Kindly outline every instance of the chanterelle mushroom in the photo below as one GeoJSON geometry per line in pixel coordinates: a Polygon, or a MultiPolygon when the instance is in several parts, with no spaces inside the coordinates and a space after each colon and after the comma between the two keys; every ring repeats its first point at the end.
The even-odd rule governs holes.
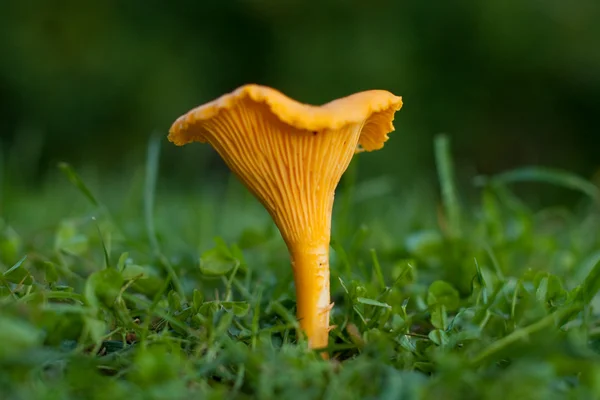
{"type": "Polygon", "coordinates": [[[376,90],[362,92],[319,106],[301,104],[270,88],[256,85],[244,85],[233,92],[190,111],[176,120],[169,132],[169,140],[178,146],[193,142],[207,142],[213,146],[230,168],[267,209],[280,231],[289,251],[295,279],[297,302],[297,316],[312,348],[324,348],[328,343],[330,302],[329,265],[329,250],[331,219],[335,188],[349,164],[354,153],[361,150],[370,151],[382,148],[389,132],[394,130],[392,123],[395,112],[402,107],[402,99],[386,91],[376,90]]]}

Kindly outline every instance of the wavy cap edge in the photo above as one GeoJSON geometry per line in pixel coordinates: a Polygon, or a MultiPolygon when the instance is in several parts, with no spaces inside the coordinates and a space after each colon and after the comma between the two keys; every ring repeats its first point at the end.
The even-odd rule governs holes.
{"type": "Polygon", "coordinates": [[[230,93],[225,94],[214,100],[194,108],[178,118],[172,125],[169,131],[168,140],[176,145],[180,146],[193,142],[206,142],[201,130],[200,123],[215,117],[221,112],[234,108],[237,104],[245,99],[249,99],[253,102],[266,105],[272,114],[284,123],[298,129],[314,131],[340,129],[346,125],[365,122],[359,143],[362,149],[357,151],[372,151],[381,148],[388,138],[387,134],[394,131],[393,121],[395,112],[401,109],[403,104],[402,98],[384,90],[371,90],[359,92],[340,98],[319,106],[301,103],[270,87],[253,84],[249,84],[240,87],[230,93]]]}

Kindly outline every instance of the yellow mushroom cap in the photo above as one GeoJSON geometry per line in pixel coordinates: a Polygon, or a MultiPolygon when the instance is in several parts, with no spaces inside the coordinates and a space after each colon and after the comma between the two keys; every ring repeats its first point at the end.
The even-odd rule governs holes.
{"type": "Polygon", "coordinates": [[[402,98],[382,90],[363,91],[319,106],[302,104],[271,88],[255,85],[246,85],[211,102],[193,109],[176,120],[170,130],[168,139],[176,145],[183,145],[192,142],[208,142],[215,148],[229,167],[257,197],[273,217],[287,243],[316,239],[323,231],[329,233],[329,223],[334,191],[354,152],[362,150],[370,151],[382,148],[390,132],[394,130],[392,122],[396,111],[402,107],[402,98]],[[327,226],[315,226],[326,222],[327,226]]]}
{"type": "Polygon", "coordinates": [[[402,107],[402,98],[382,90],[363,91],[319,106],[302,104],[271,88],[255,85],[246,85],[211,102],[193,109],[176,120],[170,130],[168,139],[176,145],[183,145],[192,142],[208,142],[213,146],[229,167],[265,207],[272,217],[289,249],[293,267],[298,301],[298,314],[303,328],[307,333],[311,347],[327,346],[329,313],[329,265],[328,261],[331,219],[335,189],[342,175],[347,168],[355,152],[363,150],[370,151],[382,148],[390,132],[394,130],[392,122],[396,111],[402,107]]]}
{"type": "Polygon", "coordinates": [[[176,120],[169,132],[169,140],[179,146],[193,142],[206,142],[206,128],[203,123],[239,106],[255,103],[257,111],[268,112],[285,124],[297,129],[309,131],[336,130],[352,124],[363,124],[359,144],[365,151],[379,150],[388,138],[387,134],[394,130],[393,123],[394,113],[402,107],[402,98],[384,90],[374,90],[364,91],[317,106],[300,103],[269,87],[250,84],[241,87],[210,102],[191,110],[176,120]]]}

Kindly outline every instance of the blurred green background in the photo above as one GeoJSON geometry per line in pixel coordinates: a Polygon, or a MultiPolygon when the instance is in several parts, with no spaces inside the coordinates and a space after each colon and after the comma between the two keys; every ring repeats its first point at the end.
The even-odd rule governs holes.
{"type": "MultiPolygon", "coordinates": [[[[396,130],[385,151],[360,157],[361,175],[389,175],[399,183],[421,171],[426,175],[434,171],[432,136],[443,131],[451,136],[460,173],[464,176],[493,173],[521,165],[538,164],[571,170],[590,179],[600,165],[596,153],[600,143],[600,124],[598,116],[600,101],[600,4],[597,0],[559,1],[524,0],[435,2],[370,0],[358,1],[245,0],[241,1],[74,1],[14,0],[0,4],[0,129],[5,169],[20,182],[38,183],[62,161],[93,169],[107,177],[143,162],[148,137],[154,132],[165,136],[172,121],[189,109],[249,82],[273,86],[291,97],[307,103],[322,103],[357,91],[377,88],[386,89],[404,97],[405,107],[396,115],[396,130]]],[[[223,170],[223,165],[208,146],[189,146],[183,149],[172,146],[164,140],[160,174],[174,181],[188,182],[199,174],[206,176],[223,170]]]]}

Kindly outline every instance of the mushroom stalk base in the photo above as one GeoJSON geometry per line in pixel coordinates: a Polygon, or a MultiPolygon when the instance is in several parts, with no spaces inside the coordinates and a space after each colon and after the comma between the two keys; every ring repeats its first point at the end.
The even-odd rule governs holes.
{"type": "Polygon", "coordinates": [[[312,349],[326,348],[328,344],[329,328],[329,314],[333,305],[330,301],[329,246],[326,244],[315,246],[294,246],[291,252],[291,258],[294,275],[297,300],[297,315],[301,328],[307,335],[309,346],[312,349]]]}

